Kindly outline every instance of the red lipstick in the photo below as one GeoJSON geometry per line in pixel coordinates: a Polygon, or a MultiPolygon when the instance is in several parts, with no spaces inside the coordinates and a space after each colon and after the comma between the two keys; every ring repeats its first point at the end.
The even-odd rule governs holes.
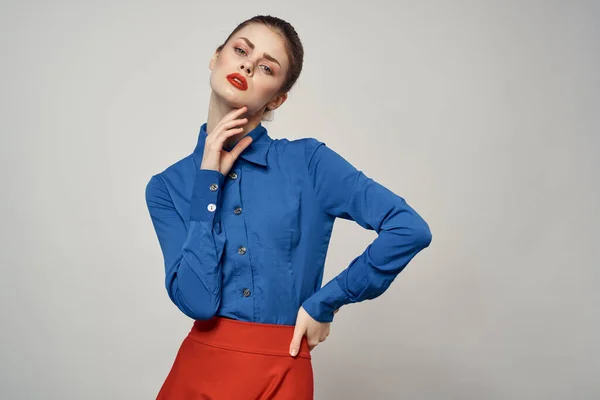
{"type": "Polygon", "coordinates": [[[248,87],[246,79],[241,74],[237,73],[234,73],[227,75],[227,80],[234,86],[240,90],[247,90],[248,87]]]}

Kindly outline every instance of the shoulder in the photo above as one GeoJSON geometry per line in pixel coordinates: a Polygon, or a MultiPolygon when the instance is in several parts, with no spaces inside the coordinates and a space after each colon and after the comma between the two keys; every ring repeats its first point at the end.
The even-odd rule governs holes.
{"type": "Polygon", "coordinates": [[[308,163],[318,148],[327,146],[326,144],[318,139],[313,137],[307,137],[291,140],[286,138],[276,139],[273,142],[270,149],[270,154],[279,158],[284,157],[289,160],[295,160],[293,161],[308,163]]]}
{"type": "Polygon", "coordinates": [[[194,159],[193,154],[191,154],[173,163],[165,168],[154,173],[150,178],[146,186],[146,195],[158,192],[166,191],[168,187],[172,187],[183,181],[187,177],[193,177],[194,171],[194,159]]]}

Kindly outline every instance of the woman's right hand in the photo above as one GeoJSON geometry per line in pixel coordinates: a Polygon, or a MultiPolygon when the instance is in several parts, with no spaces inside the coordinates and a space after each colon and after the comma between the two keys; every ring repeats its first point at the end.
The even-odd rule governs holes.
{"type": "Polygon", "coordinates": [[[252,141],[252,137],[246,136],[239,141],[231,151],[224,150],[223,146],[226,139],[242,132],[244,128],[239,126],[242,126],[248,122],[248,118],[237,118],[247,111],[247,107],[244,106],[238,109],[234,109],[223,117],[212,131],[208,135],[205,142],[203,156],[200,169],[204,169],[220,171],[223,175],[227,174],[240,154],[249,146],[252,141]]]}

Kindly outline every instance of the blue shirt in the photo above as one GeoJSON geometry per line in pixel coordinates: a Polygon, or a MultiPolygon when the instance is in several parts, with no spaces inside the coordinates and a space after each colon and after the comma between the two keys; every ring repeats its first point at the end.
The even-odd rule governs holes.
{"type": "Polygon", "coordinates": [[[294,140],[272,139],[262,123],[248,133],[254,140],[236,161],[227,176],[213,170],[200,170],[207,131],[205,122],[201,127],[194,152],[150,178],[146,188],[146,202],[164,259],[166,289],[170,298],[184,314],[194,319],[208,319],[216,315],[251,322],[294,325],[300,305],[318,322],[332,322],[335,311],[344,305],[375,298],[383,293],[414,256],[431,243],[430,227],[402,198],[367,176],[323,143],[313,138],[294,140]],[[374,230],[379,235],[339,275],[322,287],[323,271],[335,218],[353,220],[365,229],[374,230]]]}

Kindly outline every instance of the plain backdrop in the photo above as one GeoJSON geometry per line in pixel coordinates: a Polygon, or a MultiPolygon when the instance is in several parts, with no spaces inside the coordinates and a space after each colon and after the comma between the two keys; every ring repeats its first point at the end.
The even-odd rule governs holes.
{"type": "MultiPolygon", "coordinates": [[[[428,221],[434,237],[431,246],[417,256],[380,298],[344,307],[336,316],[329,338],[313,351],[316,399],[484,399],[600,399],[600,234],[600,2],[590,1],[273,1],[2,1],[0,11],[1,153],[0,399],[153,399],[192,323],[167,298],[161,252],[143,199],[148,178],[194,151],[199,128],[206,118],[210,91],[208,64],[214,50],[238,23],[256,14],[272,14],[293,23],[306,47],[304,70],[288,101],[265,126],[273,138],[317,137],[371,177],[405,198],[428,221]]],[[[336,221],[326,265],[325,283],[335,276],[376,237],[350,221],[336,221]]]]}

